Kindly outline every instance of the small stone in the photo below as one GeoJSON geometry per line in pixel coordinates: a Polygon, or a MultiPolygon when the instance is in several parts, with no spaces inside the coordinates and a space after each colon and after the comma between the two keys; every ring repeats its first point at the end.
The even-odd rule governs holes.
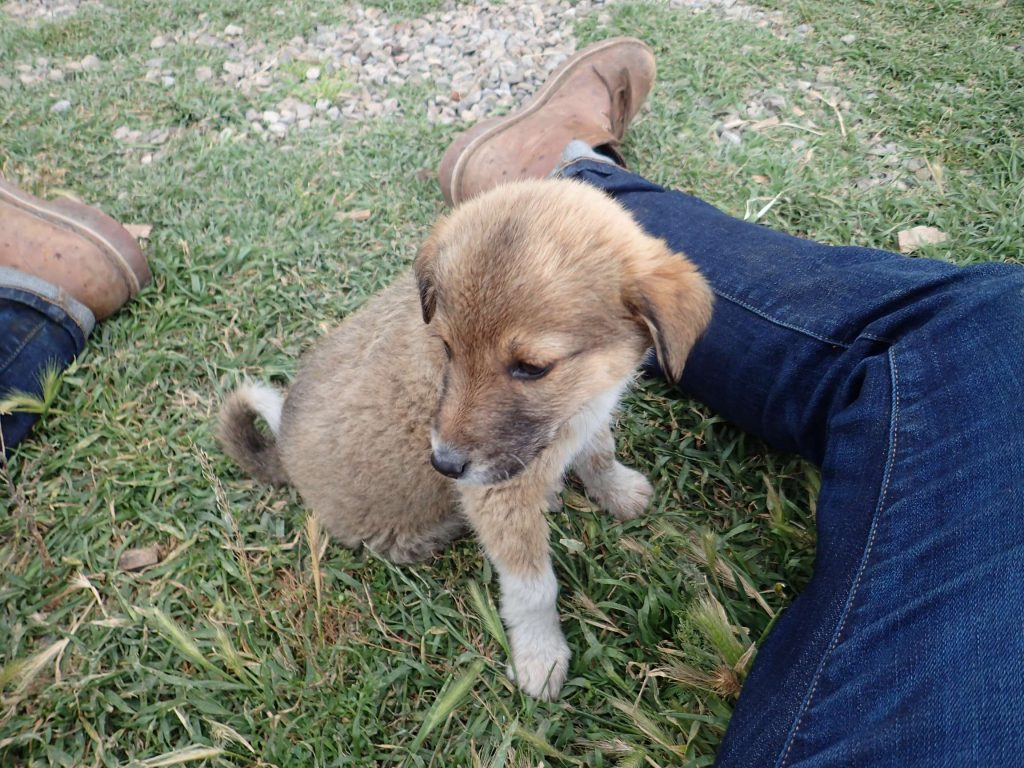
{"type": "Polygon", "coordinates": [[[174,86],[176,81],[174,76],[167,75],[162,77],[162,81],[163,86],[168,88],[174,86]]]}
{"type": "Polygon", "coordinates": [[[313,66],[307,69],[305,73],[305,79],[308,81],[315,81],[319,79],[321,75],[321,68],[313,66]]]}
{"type": "Polygon", "coordinates": [[[101,63],[102,63],[98,56],[90,54],[80,60],[79,64],[82,70],[94,70],[100,67],[101,63]]]}
{"type": "Polygon", "coordinates": [[[341,113],[337,106],[331,106],[326,112],[327,117],[335,121],[340,119],[341,113]]]}
{"type": "Polygon", "coordinates": [[[262,113],[262,121],[268,124],[273,124],[281,122],[281,115],[279,112],[272,110],[267,110],[262,113]]]}
{"type": "Polygon", "coordinates": [[[53,104],[50,109],[51,113],[59,114],[65,112],[69,110],[71,106],[71,102],[66,99],[62,99],[53,104]]]}
{"type": "Polygon", "coordinates": [[[148,165],[152,164],[154,157],[152,153],[146,153],[141,157],[140,162],[143,165],[148,165]]]}
{"type": "Polygon", "coordinates": [[[273,134],[279,136],[285,135],[287,131],[287,127],[282,123],[273,123],[268,126],[268,130],[273,134]]]}
{"type": "Polygon", "coordinates": [[[315,110],[319,112],[324,112],[328,110],[331,105],[330,100],[323,98],[319,98],[315,103],[315,110]]]}
{"type": "Polygon", "coordinates": [[[59,69],[53,69],[48,72],[47,77],[50,80],[56,82],[60,82],[65,79],[65,75],[63,70],[59,69]]]}
{"type": "Polygon", "coordinates": [[[163,36],[157,36],[151,40],[150,45],[150,49],[160,49],[165,47],[168,43],[167,39],[163,36]]]}
{"type": "Polygon", "coordinates": [[[857,36],[854,34],[847,34],[840,38],[841,42],[847,45],[849,45],[853,43],[857,40],[857,36]]]}
{"type": "Polygon", "coordinates": [[[734,145],[740,145],[742,142],[742,137],[735,131],[726,129],[722,131],[719,138],[724,142],[734,145]]]}
{"type": "Polygon", "coordinates": [[[139,570],[159,563],[159,552],[158,548],[154,546],[138,548],[126,550],[119,559],[118,564],[119,569],[125,571],[132,571],[139,570]]]}
{"type": "Polygon", "coordinates": [[[946,234],[937,228],[928,226],[918,226],[907,230],[900,231],[898,235],[899,251],[904,254],[911,253],[919,249],[923,245],[943,243],[948,239],[946,234]]]}
{"type": "Polygon", "coordinates": [[[225,27],[223,34],[228,37],[237,37],[243,35],[244,29],[238,25],[230,24],[225,27]]]}
{"type": "Polygon", "coordinates": [[[133,131],[128,126],[122,125],[115,130],[113,134],[113,138],[118,141],[127,141],[130,137],[133,131]]]}
{"type": "Polygon", "coordinates": [[[205,66],[200,66],[195,69],[195,76],[198,82],[205,82],[211,80],[214,74],[212,68],[205,66]]]}

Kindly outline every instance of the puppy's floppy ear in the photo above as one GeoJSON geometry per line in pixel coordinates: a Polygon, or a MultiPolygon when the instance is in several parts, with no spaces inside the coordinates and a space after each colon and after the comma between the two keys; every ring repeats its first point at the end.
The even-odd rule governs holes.
{"type": "Polygon", "coordinates": [[[660,365],[669,382],[677,383],[681,377],[686,359],[693,345],[709,324],[712,310],[713,296],[711,289],[692,263],[681,254],[673,253],[660,241],[652,241],[649,250],[634,261],[635,273],[626,288],[624,300],[631,313],[647,327],[660,365]]]}
{"type": "Polygon", "coordinates": [[[434,314],[436,307],[436,290],[434,269],[437,256],[437,240],[436,235],[431,235],[421,248],[414,263],[413,270],[418,286],[423,319],[425,324],[429,324],[434,314]]]}

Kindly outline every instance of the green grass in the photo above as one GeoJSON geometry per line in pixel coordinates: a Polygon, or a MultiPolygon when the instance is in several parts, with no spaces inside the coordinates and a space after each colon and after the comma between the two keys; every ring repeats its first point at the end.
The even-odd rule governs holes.
{"type": "MultiPolygon", "coordinates": [[[[647,519],[616,526],[572,489],[551,517],[562,617],[574,658],[562,700],[551,705],[524,697],[507,681],[495,577],[471,540],[424,566],[398,569],[369,554],[322,546],[293,493],[269,491],[240,476],[212,440],[210,422],[220,396],[245,375],[287,382],[298,356],[319,334],[406,267],[443,203],[435,183],[426,176],[456,132],[415,118],[426,88],[409,86],[395,93],[410,117],[305,132],[278,144],[222,136],[245,128],[244,111],[271,105],[189,75],[196,66],[220,67],[222,53],[182,46],[161,54],[179,75],[173,89],[143,81],[153,36],[194,29],[205,11],[212,29],[241,24],[248,39],[277,44],[341,18],[341,5],[314,0],[287,4],[240,0],[218,4],[115,2],[56,23],[0,22],[0,74],[15,81],[0,91],[0,170],[35,193],[70,189],[128,223],[150,224],[154,284],[120,314],[97,327],[85,353],[68,369],[34,436],[18,448],[7,471],[8,514],[0,525],[0,763],[14,765],[157,765],[160,757],[216,765],[655,766],[711,764],[754,645],[812,573],[817,472],[798,459],[778,454],[659,384],[647,383],[630,397],[617,428],[622,457],[654,479],[657,498],[647,519]],[[98,53],[104,66],[57,83],[22,87],[15,66],[41,55],[60,61],[98,53]],[[132,148],[112,139],[118,126],[175,129],[162,147],[132,148]],[[138,574],[116,568],[121,552],[153,544],[161,549],[161,563],[138,574]],[[336,220],[335,211],[372,210],[367,221],[336,220]],[[59,97],[73,101],[64,116],[48,111],[59,97]]],[[[1016,3],[807,2],[766,0],[791,26],[812,24],[808,37],[781,39],[751,24],[645,4],[615,5],[610,30],[583,18],[577,30],[583,43],[621,32],[647,38],[659,56],[659,84],[624,148],[633,167],[662,183],[684,188],[737,215],[766,208],[762,223],[826,241],[894,248],[899,229],[930,223],[950,236],[922,255],[961,262],[1024,260],[1024,55],[1019,50],[1024,9],[1016,3]],[[766,91],[786,97],[785,120],[814,130],[784,127],[744,133],[741,146],[722,146],[713,131],[720,117],[766,91]],[[853,181],[888,168],[869,151],[875,136],[940,169],[941,178],[857,189],[853,181]],[[846,105],[838,111],[794,85],[830,65],[846,105]]],[[[438,7],[433,1],[376,3],[410,18],[438,7]]]]}

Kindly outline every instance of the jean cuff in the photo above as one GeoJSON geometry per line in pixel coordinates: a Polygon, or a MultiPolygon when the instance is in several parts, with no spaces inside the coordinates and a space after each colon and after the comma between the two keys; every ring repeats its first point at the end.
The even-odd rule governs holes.
{"type": "Polygon", "coordinates": [[[61,288],[38,277],[7,267],[0,266],[0,297],[21,302],[44,314],[56,323],[66,326],[69,319],[81,335],[81,344],[94,328],[96,322],[92,311],[61,288]]]}
{"type": "Polygon", "coordinates": [[[571,178],[586,170],[603,170],[609,167],[617,169],[622,168],[610,158],[606,159],[586,156],[587,157],[578,157],[563,161],[551,172],[550,176],[556,178],[571,178]]]}

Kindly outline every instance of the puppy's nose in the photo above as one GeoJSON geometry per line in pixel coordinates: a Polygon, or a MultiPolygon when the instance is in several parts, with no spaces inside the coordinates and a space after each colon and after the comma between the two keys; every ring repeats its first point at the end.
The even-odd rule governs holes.
{"type": "Polygon", "coordinates": [[[432,452],[431,457],[431,464],[440,473],[450,478],[456,479],[462,476],[468,468],[469,463],[466,457],[457,451],[445,445],[437,446],[432,452]]]}

